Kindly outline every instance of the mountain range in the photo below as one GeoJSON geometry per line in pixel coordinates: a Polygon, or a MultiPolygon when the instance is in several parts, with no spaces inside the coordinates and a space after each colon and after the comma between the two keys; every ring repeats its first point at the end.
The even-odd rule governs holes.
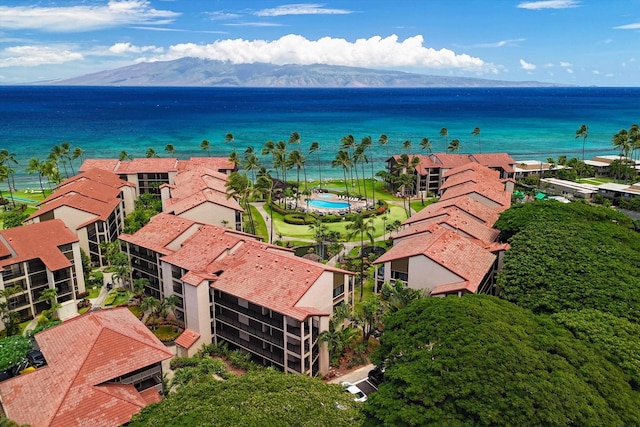
{"type": "Polygon", "coordinates": [[[411,88],[424,87],[538,87],[567,86],[531,81],[508,81],[461,77],[441,76],[341,66],[319,65],[278,65],[262,63],[241,64],[193,58],[183,58],[171,61],[147,62],[67,79],[48,82],[45,84],[64,85],[111,86],[165,86],[240,87],[283,87],[306,88],[403,87],[411,88]]]}

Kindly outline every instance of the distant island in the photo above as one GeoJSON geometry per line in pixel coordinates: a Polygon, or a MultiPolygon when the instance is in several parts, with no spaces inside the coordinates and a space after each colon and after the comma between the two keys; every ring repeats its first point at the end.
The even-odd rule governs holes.
{"type": "Polygon", "coordinates": [[[317,88],[412,88],[461,87],[556,87],[571,86],[532,81],[510,81],[460,77],[428,75],[395,71],[390,71],[341,66],[319,65],[276,65],[263,63],[241,64],[193,58],[182,58],[171,61],[142,63],[67,79],[42,82],[36,84],[57,85],[109,86],[240,87],[317,88]]]}

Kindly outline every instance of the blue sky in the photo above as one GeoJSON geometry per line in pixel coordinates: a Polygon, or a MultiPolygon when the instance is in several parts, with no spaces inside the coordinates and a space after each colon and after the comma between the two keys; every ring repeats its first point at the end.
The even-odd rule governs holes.
{"type": "Polygon", "coordinates": [[[515,81],[530,80],[579,85],[618,86],[640,86],[640,0],[555,0],[533,1],[489,0],[378,0],[329,1],[313,3],[292,3],[267,0],[4,0],[0,6],[0,83],[11,84],[72,77],[146,61],[169,60],[190,56],[242,63],[309,64],[317,63],[397,70],[426,74],[475,77],[515,81]]]}

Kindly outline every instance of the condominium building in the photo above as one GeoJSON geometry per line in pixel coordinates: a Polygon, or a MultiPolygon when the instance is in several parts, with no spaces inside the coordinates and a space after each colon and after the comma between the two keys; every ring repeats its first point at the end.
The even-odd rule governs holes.
{"type": "Polygon", "coordinates": [[[15,377],[0,383],[0,401],[3,414],[20,425],[65,427],[86,426],[119,426],[128,423],[132,416],[149,404],[160,402],[163,389],[163,375],[161,362],[172,357],[173,353],[155,337],[153,333],[125,307],[88,313],[36,334],[35,340],[47,363],[33,372],[15,377]]]}
{"type": "Polygon", "coordinates": [[[69,229],[73,231],[79,239],[80,246],[88,255],[95,266],[105,266],[106,262],[101,246],[102,242],[115,242],[124,227],[124,217],[133,211],[136,192],[135,185],[120,179],[114,173],[99,169],[89,169],[64,181],[56,187],[55,191],[38,204],[38,210],[26,219],[25,223],[36,223],[56,219],[61,219],[69,229]]]}
{"type": "Polygon", "coordinates": [[[423,155],[408,155],[410,162],[413,158],[417,158],[418,162],[414,169],[403,164],[401,160],[402,156],[393,156],[387,160],[387,171],[394,176],[407,173],[415,175],[416,181],[413,189],[404,189],[405,193],[413,195],[439,195],[441,186],[445,183],[445,175],[448,170],[472,163],[476,163],[492,170],[497,171],[501,179],[513,178],[515,161],[506,153],[468,154],[434,153],[427,156],[423,155]]]}
{"type": "Polygon", "coordinates": [[[476,163],[468,162],[443,172],[444,183],[439,187],[442,195],[439,201],[430,205],[404,222],[404,228],[393,236],[394,246],[377,260],[376,285],[378,290],[385,281],[402,280],[411,288],[427,290],[432,296],[471,293],[494,293],[495,275],[502,263],[503,254],[509,245],[497,242],[499,231],[492,227],[499,214],[510,206],[513,183],[510,178],[503,178],[501,173],[476,163]]]}
{"type": "Polygon", "coordinates": [[[321,332],[328,329],[328,322],[335,306],[353,301],[352,273],[298,257],[290,250],[258,241],[255,237],[244,233],[163,213],[153,218],[151,222],[133,235],[121,235],[125,250],[132,262],[134,277],[146,277],[151,283],[150,293],[160,298],[175,295],[178,300],[177,317],[185,324],[186,332],[176,341],[179,355],[193,355],[202,344],[227,342],[230,346],[248,351],[257,362],[278,367],[284,371],[316,375],[327,374],[329,365],[327,347],[318,340],[321,332]]]}
{"type": "Polygon", "coordinates": [[[63,319],[77,315],[77,294],[85,292],[85,286],[78,238],[74,234],[60,219],[53,220],[32,224],[0,231],[0,289],[12,288],[17,291],[8,298],[9,308],[19,314],[22,320],[32,319],[44,310],[50,307],[49,301],[39,301],[42,292],[47,289],[57,289],[57,302],[61,304],[57,314],[63,319]]]}

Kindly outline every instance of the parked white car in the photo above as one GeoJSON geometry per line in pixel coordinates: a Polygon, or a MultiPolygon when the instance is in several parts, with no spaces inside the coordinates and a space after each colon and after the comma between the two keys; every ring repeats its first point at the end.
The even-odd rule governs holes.
{"type": "Polygon", "coordinates": [[[353,395],[355,401],[362,402],[366,402],[367,398],[366,394],[357,386],[349,382],[342,382],[341,385],[346,388],[345,389],[345,390],[353,395]]]}

